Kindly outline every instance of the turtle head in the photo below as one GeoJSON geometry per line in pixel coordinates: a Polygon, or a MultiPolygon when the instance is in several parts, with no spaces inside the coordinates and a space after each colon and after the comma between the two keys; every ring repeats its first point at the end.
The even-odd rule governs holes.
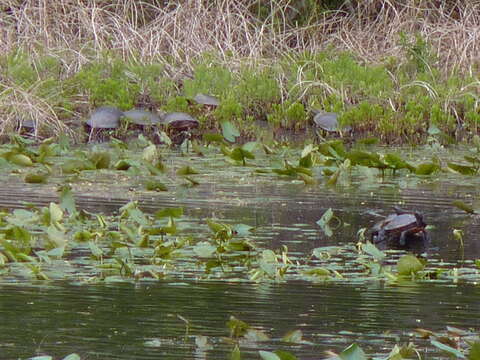
{"type": "Polygon", "coordinates": [[[415,212],[413,213],[416,219],[417,223],[418,226],[421,227],[425,227],[427,224],[424,222],[423,215],[419,213],[415,212]]]}

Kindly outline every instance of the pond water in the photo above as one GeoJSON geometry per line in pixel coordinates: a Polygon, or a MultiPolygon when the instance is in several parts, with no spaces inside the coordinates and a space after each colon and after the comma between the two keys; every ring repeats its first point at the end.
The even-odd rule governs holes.
{"type": "MultiPolygon", "coordinates": [[[[319,359],[326,350],[340,351],[355,341],[370,354],[387,354],[395,343],[413,340],[413,330],[418,327],[441,332],[447,325],[479,332],[480,288],[476,281],[442,282],[407,282],[393,285],[378,281],[312,284],[299,279],[278,284],[230,281],[202,280],[184,270],[177,278],[128,283],[86,284],[78,280],[42,282],[5,278],[0,284],[0,352],[2,358],[24,358],[45,353],[58,357],[75,352],[88,359],[114,358],[119,359],[227,359],[234,345],[225,339],[230,334],[226,324],[231,315],[270,335],[269,342],[241,342],[242,359],[259,359],[258,350],[286,349],[303,359],[319,359]],[[292,345],[279,341],[286,332],[301,329],[306,343],[292,345]],[[208,346],[199,345],[205,336],[208,346]]],[[[141,190],[142,175],[127,179],[107,173],[95,174],[94,180],[86,178],[72,183],[78,207],[95,212],[114,213],[128,201],[137,200],[144,212],[154,212],[160,208],[183,206],[187,218],[178,222],[185,233],[195,237],[207,236],[208,228],[204,221],[211,217],[230,224],[242,223],[256,227],[250,239],[264,248],[275,249],[285,245],[293,256],[305,256],[317,247],[358,243],[357,230],[372,225],[396,205],[423,212],[433,240],[424,251],[429,262],[450,268],[468,266],[474,268],[473,261],[480,258],[480,220],[451,206],[453,200],[473,201],[479,197],[480,181],[474,176],[460,182],[458,175],[443,174],[435,177],[381,176],[374,170],[354,173],[334,187],[324,185],[306,186],[300,181],[253,172],[251,167],[227,167],[211,158],[170,156],[168,165],[174,170],[187,163],[201,170],[200,185],[191,187],[168,184],[171,191],[158,193],[141,190]],[[339,220],[331,237],[326,236],[316,223],[327,209],[332,209],[339,220]],[[463,246],[453,238],[453,229],[464,230],[463,246]]],[[[40,186],[21,184],[13,178],[5,177],[0,192],[0,207],[23,208],[26,202],[41,206],[58,200],[55,182],[40,186]]],[[[416,344],[423,344],[417,337],[416,344]]]]}

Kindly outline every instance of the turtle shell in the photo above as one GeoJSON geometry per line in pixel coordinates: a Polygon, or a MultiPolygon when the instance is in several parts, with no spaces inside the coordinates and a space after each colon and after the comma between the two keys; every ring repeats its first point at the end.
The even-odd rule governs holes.
{"type": "Polygon", "coordinates": [[[382,230],[386,235],[395,234],[401,233],[407,231],[412,233],[423,232],[425,231],[426,224],[423,219],[422,215],[416,212],[408,212],[398,208],[394,208],[395,210],[395,214],[391,214],[381,221],[375,224],[371,229],[372,238],[375,238],[382,230]]]}
{"type": "Polygon", "coordinates": [[[338,115],[337,113],[327,112],[328,113],[323,112],[319,112],[314,116],[313,121],[315,125],[316,126],[328,132],[335,132],[339,130],[338,127],[338,115]]]}
{"type": "Polygon", "coordinates": [[[161,122],[171,128],[179,131],[183,131],[193,129],[199,127],[199,121],[190,115],[186,113],[180,112],[174,112],[170,113],[166,113],[161,122]]]}
{"type": "Polygon", "coordinates": [[[134,109],[124,112],[124,114],[125,118],[129,119],[132,123],[139,125],[148,125],[157,124],[161,122],[161,120],[159,116],[149,111],[141,109],[134,109]]]}
{"type": "Polygon", "coordinates": [[[196,95],[193,100],[197,103],[202,105],[213,106],[217,107],[220,103],[218,99],[218,98],[215,97],[210,95],[207,95],[200,93],[196,95]]]}
{"type": "Polygon", "coordinates": [[[423,230],[426,225],[420,215],[415,213],[405,213],[396,215],[391,218],[389,222],[385,223],[383,228],[387,233],[394,232],[399,232],[418,229],[418,231],[423,230]]]}
{"type": "Polygon", "coordinates": [[[107,106],[104,106],[97,108],[86,122],[90,128],[113,129],[118,128],[120,124],[120,118],[125,115],[122,111],[115,107],[107,106]]]}

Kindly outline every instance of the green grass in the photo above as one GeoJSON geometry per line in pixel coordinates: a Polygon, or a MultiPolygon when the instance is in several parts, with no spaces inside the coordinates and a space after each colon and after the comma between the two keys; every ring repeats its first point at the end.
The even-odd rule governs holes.
{"type": "MultiPolygon", "coordinates": [[[[72,71],[62,57],[50,55],[36,55],[23,51],[9,52],[0,58],[1,67],[0,102],[3,112],[11,121],[21,115],[38,120],[44,131],[44,136],[58,135],[71,119],[86,118],[94,108],[104,105],[116,106],[123,110],[139,107],[146,107],[160,110],[189,112],[201,119],[202,131],[217,129],[222,121],[235,121],[239,128],[251,133],[252,120],[265,120],[277,129],[290,129],[301,131],[311,126],[311,109],[338,112],[340,124],[353,126],[357,137],[375,136],[386,142],[422,143],[427,140],[429,127],[434,126],[452,137],[460,127],[466,140],[477,134],[480,119],[476,90],[479,82],[475,77],[454,73],[446,77],[441,75],[428,44],[417,35],[414,43],[408,43],[403,33],[401,43],[406,55],[402,58],[386,58],[383,63],[366,64],[354,54],[331,49],[317,52],[290,52],[269,63],[241,61],[226,60],[209,52],[198,56],[189,75],[173,78],[170,71],[176,64],[161,61],[144,64],[132,58],[123,59],[113,51],[105,52],[72,71]],[[218,96],[222,104],[213,112],[192,104],[191,100],[198,92],[218,96]],[[18,93],[23,94],[20,102],[18,93]]],[[[3,127],[7,127],[9,122],[5,120],[3,127]]]]}

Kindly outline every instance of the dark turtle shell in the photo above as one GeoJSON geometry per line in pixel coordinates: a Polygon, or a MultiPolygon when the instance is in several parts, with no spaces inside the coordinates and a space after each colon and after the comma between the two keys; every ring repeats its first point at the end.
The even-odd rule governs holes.
{"type": "Polygon", "coordinates": [[[120,119],[124,114],[122,111],[115,107],[107,106],[103,106],[96,109],[86,123],[91,128],[110,129],[114,129],[119,127],[120,123],[120,119]]]}
{"type": "Polygon", "coordinates": [[[199,125],[199,121],[190,115],[186,113],[180,112],[171,112],[173,113],[168,113],[164,115],[161,122],[168,126],[168,127],[177,131],[187,131],[191,129],[197,128],[199,125]]]}
{"type": "Polygon", "coordinates": [[[375,224],[371,229],[372,239],[375,242],[379,242],[384,241],[387,237],[391,238],[395,238],[399,237],[400,245],[405,245],[405,240],[406,236],[421,233],[424,239],[427,237],[425,228],[427,224],[425,223],[421,214],[417,212],[409,212],[396,207],[395,208],[395,214],[391,214],[381,221],[375,224]]]}

